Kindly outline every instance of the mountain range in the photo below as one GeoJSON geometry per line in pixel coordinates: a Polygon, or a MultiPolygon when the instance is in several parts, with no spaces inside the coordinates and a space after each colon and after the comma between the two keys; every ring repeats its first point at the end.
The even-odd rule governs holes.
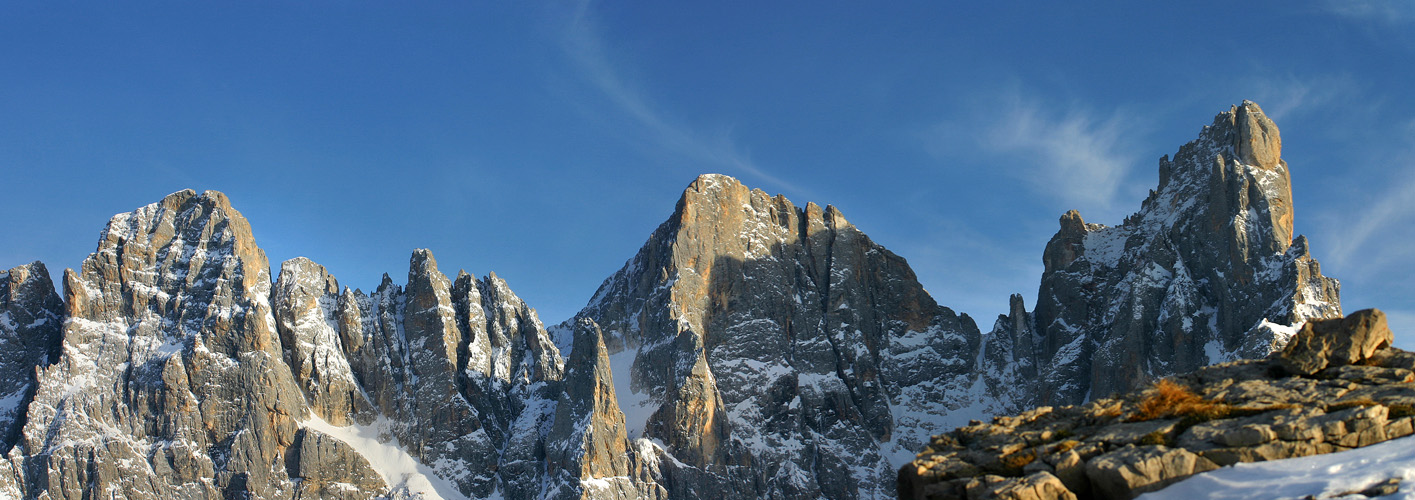
{"type": "Polygon", "coordinates": [[[62,296],[42,262],[11,268],[0,279],[0,494],[21,498],[581,498],[585,499],[886,498],[895,496],[896,471],[936,435],[977,419],[1046,404],[1076,404],[1212,363],[1262,356],[1279,348],[1309,319],[1341,317],[1338,281],[1323,276],[1303,237],[1293,235],[1293,198],[1278,130],[1257,105],[1247,101],[1219,114],[1173,156],[1160,159],[1158,186],[1120,226],[1103,226],[1068,211],[1044,252],[1038,302],[1030,312],[1018,294],[985,334],[974,319],[935,302],[902,258],[874,242],[833,206],[797,205],[722,175],[702,175],[689,185],[669,217],[573,318],[550,327],[495,274],[444,273],[430,250],[413,251],[405,281],[386,276],[373,292],[342,288],[323,266],[301,256],[272,269],[245,219],[221,192],[185,190],[108,221],[94,253],[61,276],[62,296]]]}

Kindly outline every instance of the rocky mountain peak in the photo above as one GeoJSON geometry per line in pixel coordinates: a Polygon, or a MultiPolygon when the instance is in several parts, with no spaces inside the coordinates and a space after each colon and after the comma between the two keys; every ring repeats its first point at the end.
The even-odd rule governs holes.
{"type": "Polygon", "coordinates": [[[1069,210],[1060,219],[1060,228],[1056,234],[1048,243],[1043,254],[1044,267],[1046,271],[1052,271],[1064,268],[1077,259],[1085,250],[1084,239],[1087,233],[1087,227],[1078,210],[1069,210]]]}
{"type": "Polygon", "coordinates": [[[38,386],[20,442],[26,458],[44,466],[30,470],[73,475],[74,482],[55,482],[28,475],[23,480],[35,491],[64,497],[66,489],[85,484],[102,485],[93,493],[153,491],[158,475],[169,473],[179,486],[165,490],[191,496],[230,494],[267,495],[288,474],[283,462],[284,451],[294,442],[298,419],[306,414],[305,401],[287,365],[270,304],[272,287],[267,259],[255,243],[248,223],[221,193],[187,190],[129,213],[115,215],[106,226],[96,250],[77,271],[65,271],[66,316],[61,357],[39,371],[38,386]],[[158,451],[150,443],[165,443],[158,451]]]}
{"type": "Polygon", "coordinates": [[[26,419],[26,409],[36,390],[36,368],[45,366],[59,358],[64,315],[62,298],[56,293],[48,271],[43,263],[37,261],[0,272],[0,452],[7,452],[16,442],[26,419]]]}
{"type": "Polygon", "coordinates": [[[1043,376],[1050,387],[1037,391],[1047,401],[1078,403],[1090,397],[1128,389],[1154,377],[1230,359],[1263,356],[1280,346],[1305,320],[1341,316],[1337,281],[1322,276],[1303,238],[1293,239],[1289,166],[1280,157],[1281,142],[1277,128],[1255,103],[1247,101],[1216,116],[1213,123],[1173,156],[1160,159],[1160,185],[1124,223],[1114,227],[1085,223],[1078,213],[1068,211],[1042,257],[1045,265],[1034,320],[1044,348],[1037,365],[1051,367],[1043,376]]]}
{"type": "Polygon", "coordinates": [[[974,404],[966,379],[981,336],[970,318],[937,305],[918,283],[906,261],[871,241],[834,207],[807,203],[804,208],[721,175],[706,175],[689,184],[674,213],[651,236],[635,257],[605,283],[578,317],[602,326],[607,347],[631,378],[616,393],[628,427],[663,445],[662,453],[673,457],[661,471],[668,481],[709,481],[744,497],[782,495],[870,496],[886,492],[895,451],[907,449],[947,425],[925,413],[974,404]]]}
{"type": "Polygon", "coordinates": [[[1244,100],[1241,106],[1234,106],[1229,113],[1228,120],[1232,129],[1234,148],[1238,155],[1238,159],[1245,164],[1257,166],[1269,170],[1275,169],[1280,164],[1281,140],[1277,127],[1263,112],[1257,104],[1251,101],[1244,100]]]}
{"type": "Polygon", "coordinates": [[[553,487],[542,497],[549,498],[666,498],[667,492],[653,480],[652,471],[644,468],[644,455],[634,448],[627,436],[624,414],[618,406],[610,359],[599,327],[589,318],[581,318],[572,325],[574,346],[566,363],[564,390],[559,397],[554,422],[547,441],[552,444],[547,451],[547,465],[553,487]]]}

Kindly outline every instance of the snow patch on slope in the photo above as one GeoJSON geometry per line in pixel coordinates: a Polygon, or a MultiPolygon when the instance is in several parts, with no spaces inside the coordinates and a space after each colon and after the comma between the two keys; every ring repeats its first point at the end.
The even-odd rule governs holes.
{"type": "Polygon", "coordinates": [[[432,469],[424,465],[403,450],[396,438],[385,441],[380,439],[380,435],[391,435],[392,422],[381,416],[369,426],[356,425],[336,427],[311,412],[309,419],[300,422],[300,426],[318,431],[344,442],[365,458],[380,475],[395,495],[404,494],[408,497],[426,500],[467,500],[453,484],[437,476],[432,469]]]}
{"type": "Polygon", "coordinates": [[[617,403],[624,415],[627,435],[630,440],[636,439],[642,436],[647,420],[658,407],[648,393],[632,391],[632,366],[638,354],[636,349],[626,349],[609,356],[609,360],[611,369],[617,403]]]}

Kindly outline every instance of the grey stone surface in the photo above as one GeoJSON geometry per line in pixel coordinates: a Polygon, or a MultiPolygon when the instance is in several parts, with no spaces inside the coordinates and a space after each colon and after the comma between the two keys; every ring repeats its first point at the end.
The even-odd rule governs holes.
{"type": "Polygon", "coordinates": [[[300,429],[290,453],[292,457],[290,475],[301,480],[298,486],[300,495],[313,498],[370,499],[389,493],[384,480],[365,458],[343,441],[311,429],[300,429]]]}
{"type": "Polygon", "coordinates": [[[969,484],[967,488],[968,499],[1023,500],[1076,500],[1077,496],[1065,487],[1057,477],[1048,472],[1035,472],[1023,477],[1006,479],[995,476],[990,476],[991,481],[979,481],[969,484]]]}
{"type": "Polygon", "coordinates": [[[1148,491],[1155,491],[1193,474],[1219,468],[1214,463],[1205,458],[1183,449],[1167,448],[1163,446],[1141,446],[1120,448],[1087,462],[1086,472],[1099,498],[1128,500],[1148,491]]]}

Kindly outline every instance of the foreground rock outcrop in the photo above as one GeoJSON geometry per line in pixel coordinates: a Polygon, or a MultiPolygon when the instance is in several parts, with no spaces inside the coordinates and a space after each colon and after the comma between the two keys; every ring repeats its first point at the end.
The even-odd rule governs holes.
{"type": "Polygon", "coordinates": [[[1229,362],[1160,381],[1148,390],[1093,401],[1082,406],[1040,407],[1014,416],[996,417],[989,423],[977,422],[936,437],[915,460],[900,469],[899,494],[903,499],[996,498],[1035,499],[1091,498],[1128,499],[1145,492],[1157,490],[1189,476],[1230,464],[1314,455],[1356,448],[1415,433],[1415,354],[1391,347],[1392,335],[1381,312],[1367,309],[1343,318],[1307,322],[1285,350],[1266,359],[1229,362]],[[1318,359],[1325,367],[1312,372],[1305,368],[1318,359]]]}

